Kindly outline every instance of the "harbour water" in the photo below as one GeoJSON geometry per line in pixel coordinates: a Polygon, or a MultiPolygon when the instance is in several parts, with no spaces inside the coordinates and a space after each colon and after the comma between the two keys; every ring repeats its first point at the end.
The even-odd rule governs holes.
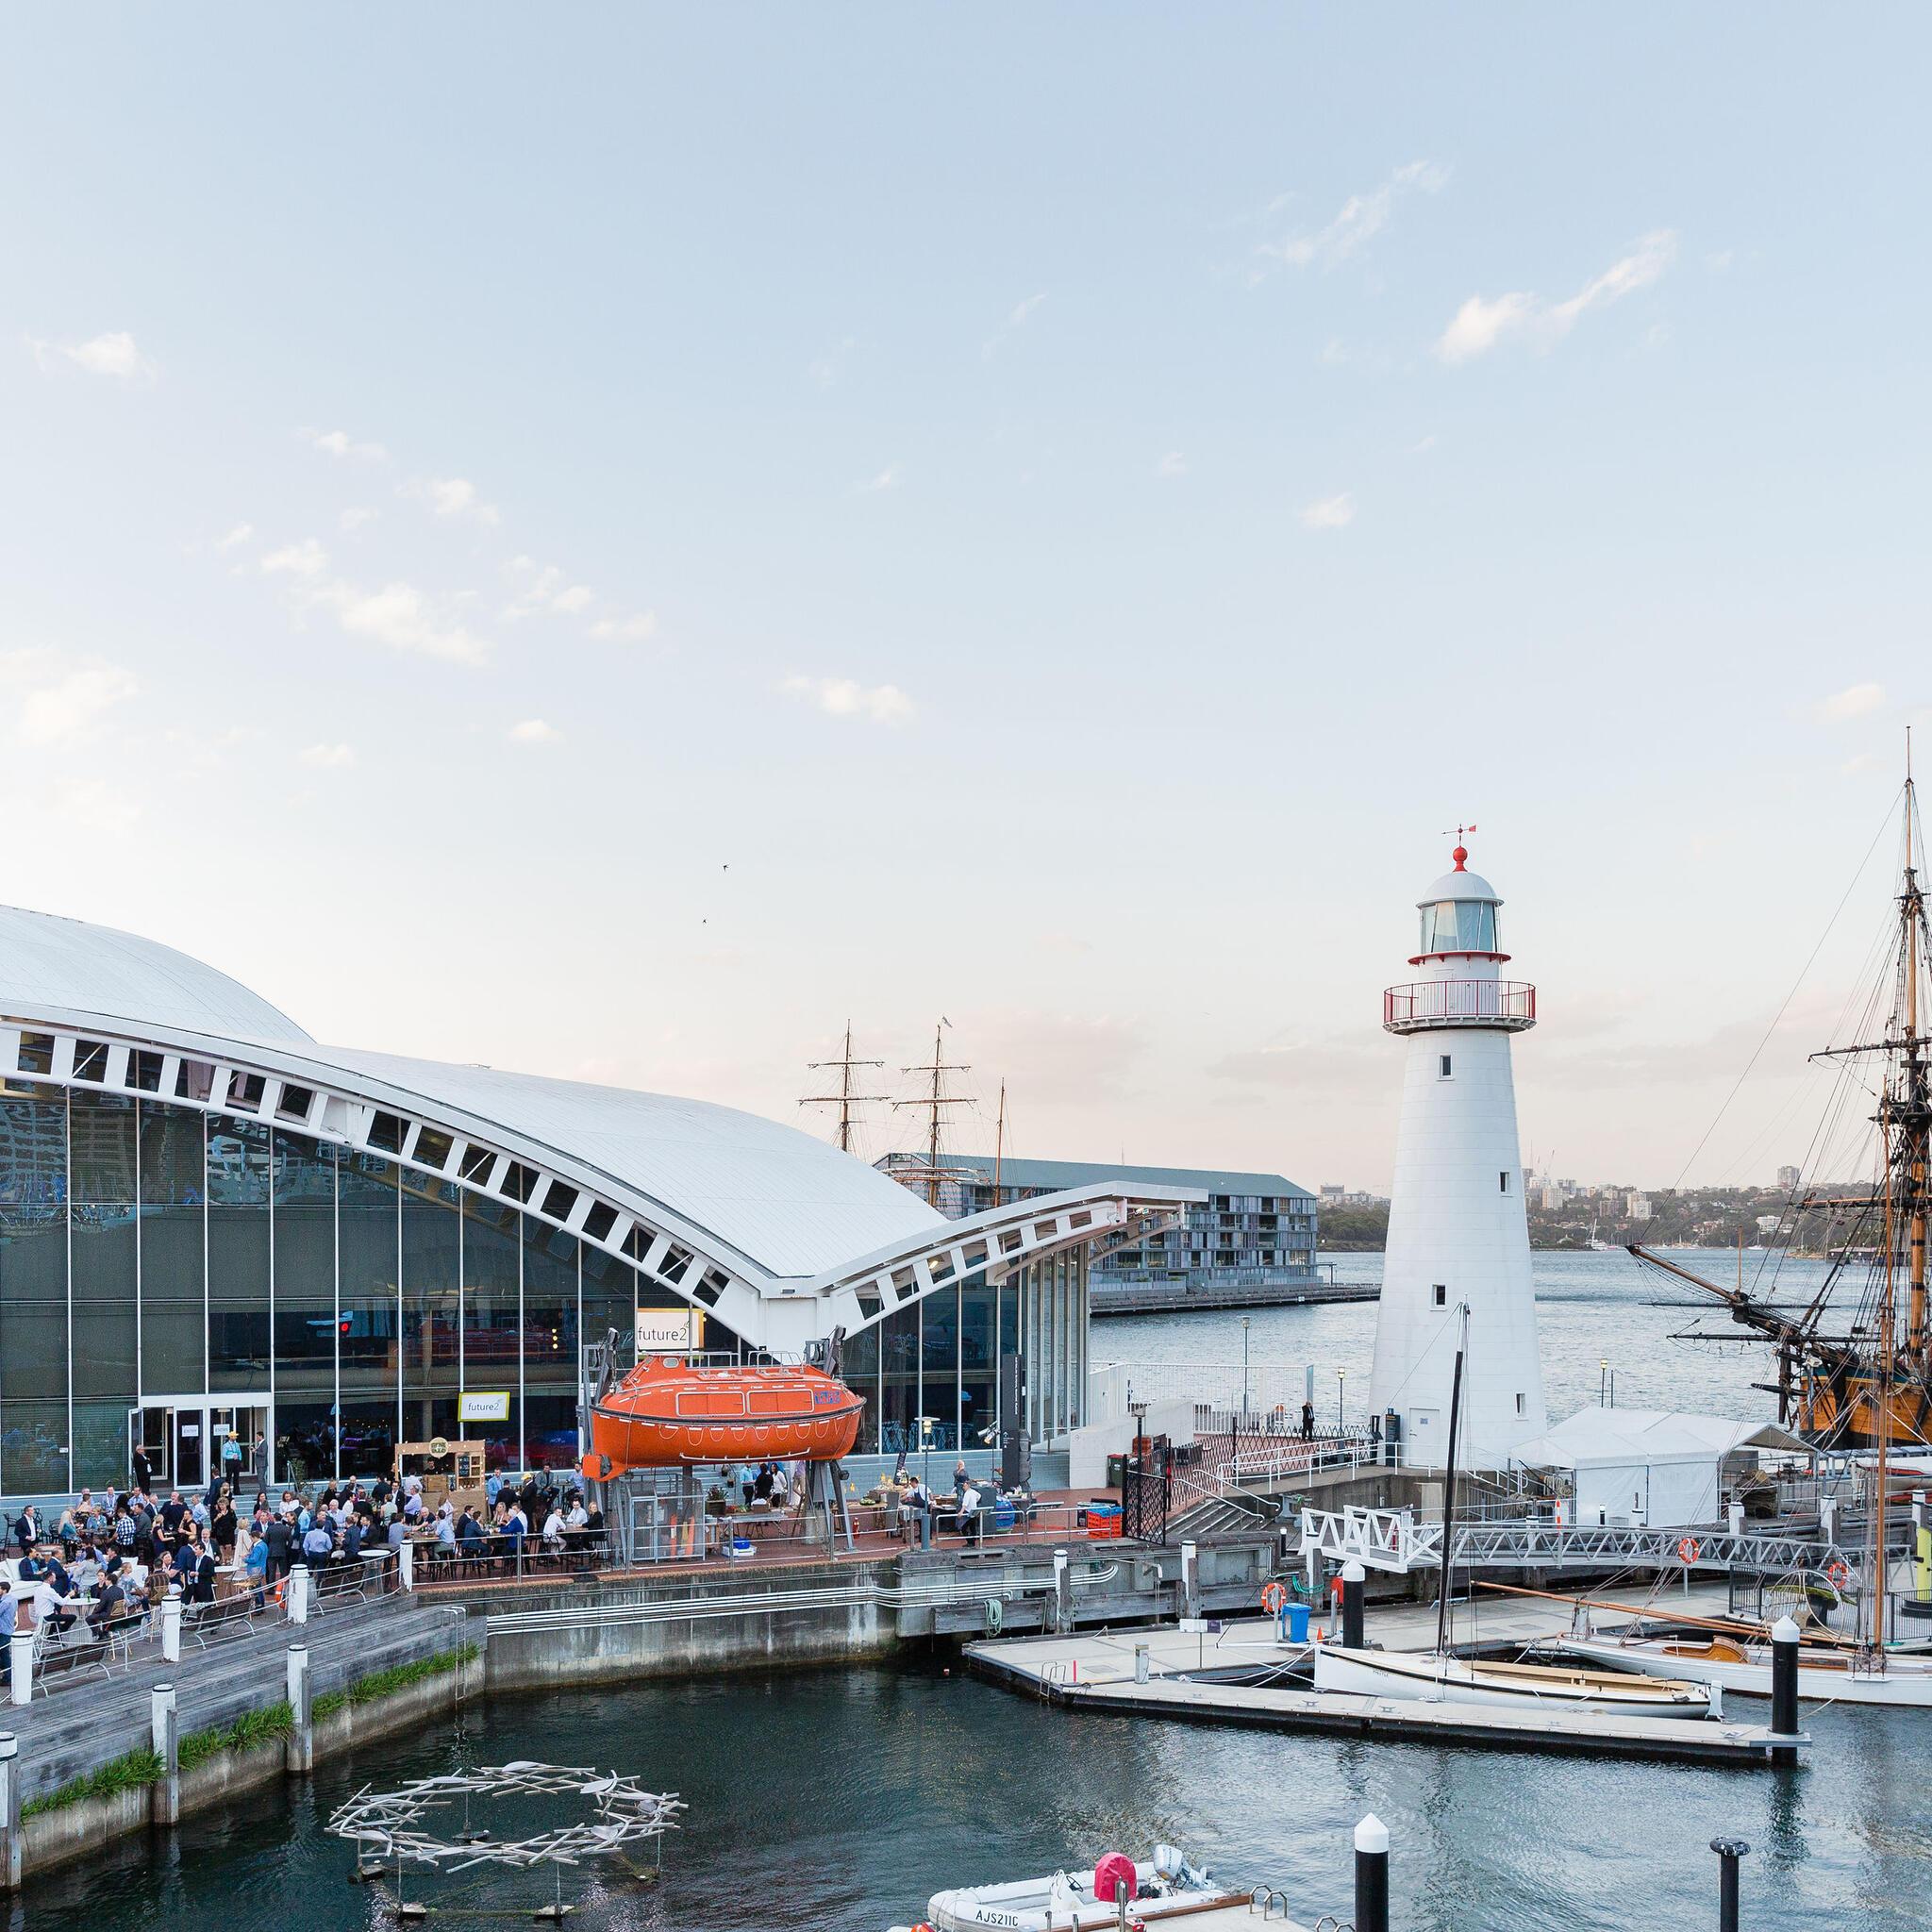
{"type": "MultiPolygon", "coordinates": [[[[1814,1744],[1803,1770],[1774,1774],[1351,1742],[1085,1717],[1039,1707],[963,1676],[941,1652],[892,1667],[657,1685],[503,1700],[442,1729],[331,1764],[294,1798],[271,1792],[191,1822],[163,1847],[133,1841],[37,1885],[15,1924],[107,1924],[123,1932],[208,1923],[230,1932],[326,1932],[388,1924],[374,1891],[346,1884],[347,1849],[320,1829],[327,1810],[353,1790],[461,1765],[528,1757],[626,1770],[690,1801],[661,1887],[647,1890],[589,1872],[567,1881],[587,1926],[868,1931],[912,1919],[938,1887],[1091,1862],[1101,1850],[1181,1842],[1227,1877],[1285,1888],[1305,1923],[1349,1910],[1349,1828],[1373,1808],[1392,1830],[1393,1924],[1415,1932],[1708,1932],[1717,1924],[1714,1836],[1745,1838],[1744,1926],[1766,1932],[1918,1932],[1932,1922],[1932,1725],[1923,1713],[1807,1709],[1814,1744]]],[[[1596,1396],[1603,1356],[1616,1367],[1621,1404],[1764,1413],[1762,1353],[1670,1341],[1693,1315],[1620,1256],[1539,1256],[1544,1357],[1553,1416],[1596,1396]]],[[[1253,1313],[1249,1341],[1255,1360],[1308,1362],[1366,1391],[1373,1304],[1253,1313]]],[[[1109,1320],[1095,1330],[1095,1358],[1240,1360],[1239,1315],[1109,1320]]],[[[549,1880],[490,1877],[433,1923],[506,1924],[542,1897],[549,1880]]],[[[1344,1271],[1378,1270],[1379,1257],[1341,1257],[1344,1271]]]]}

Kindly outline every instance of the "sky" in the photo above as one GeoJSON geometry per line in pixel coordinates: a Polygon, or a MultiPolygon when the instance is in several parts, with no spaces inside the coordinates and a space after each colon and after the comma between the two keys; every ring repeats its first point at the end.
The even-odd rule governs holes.
{"type": "MultiPolygon", "coordinates": [[[[1735,1184],[1805,1156],[1824,1045],[1884,915],[1906,724],[1926,714],[1925,14],[1917,8],[1150,7],[471,8],[141,7],[16,14],[0,75],[0,897],[159,938],[235,974],[327,1041],[700,1096],[830,1131],[799,1105],[850,1018],[869,1092],[907,1095],[943,1016],[959,1147],[990,1147],[1000,1081],[1018,1155],[1280,1170],[1303,1184],[1387,1185],[1403,1047],[1379,1030],[1381,988],[1407,977],[1417,901],[1464,823],[1542,1019],[1515,1047],[1524,1158],[1583,1179],[1735,1184]]],[[[880,1105],[864,1127],[869,1154],[918,1131],[880,1105]]]]}

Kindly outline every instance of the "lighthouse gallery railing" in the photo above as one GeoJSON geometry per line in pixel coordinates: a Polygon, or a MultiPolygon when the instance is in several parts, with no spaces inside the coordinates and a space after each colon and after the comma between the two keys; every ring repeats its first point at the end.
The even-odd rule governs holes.
{"type": "Polygon", "coordinates": [[[1384,1025],[1405,1025],[1439,1021],[1529,1023],[1536,1019],[1536,989],[1532,984],[1485,979],[1450,979],[1392,986],[1384,991],[1384,1025]]]}

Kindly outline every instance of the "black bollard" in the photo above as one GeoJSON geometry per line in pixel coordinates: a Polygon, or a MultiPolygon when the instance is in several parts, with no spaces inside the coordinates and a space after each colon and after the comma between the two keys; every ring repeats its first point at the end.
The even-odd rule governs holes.
{"type": "MultiPolygon", "coordinates": [[[[1794,1738],[1798,1730],[1798,1671],[1800,1633],[1794,1621],[1783,1616],[1772,1627],[1772,1732],[1779,1738],[1794,1738]]],[[[1795,1744],[1774,1744],[1770,1755],[1774,1765],[1795,1767],[1798,1756],[1795,1744]]]]}
{"type": "Polygon", "coordinates": [[[1355,1891],[1354,1932],[1389,1932],[1389,1885],[1388,1874],[1390,1834],[1386,1826],[1373,1812],[1364,1816],[1355,1829],[1355,1891]]]}
{"type": "Polygon", "coordinates": [[[1364,1615],[1365,1572],[1360,1563],[1352,1560],[1345,1564],[1342,1573],[1342,1641],[1345,1647],[1358,1649],[1364,1645],[1364,1615]]]}
{"type": "Polygon", "coordinates": [[[1740,1932],[1740,1861],[1751,1849],[1745,1840],[1721,1838],[1711,1840],[1711,1848],[1720,1857],[1720,1932],[1740,1932]]]}

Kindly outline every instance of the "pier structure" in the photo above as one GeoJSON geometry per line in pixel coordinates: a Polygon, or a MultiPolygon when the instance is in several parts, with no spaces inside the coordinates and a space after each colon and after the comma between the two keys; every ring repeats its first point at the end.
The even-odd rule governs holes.
{"type": "Polygon", "coordinates": [[[1466,869],[1467,848],[1457,844],[1452,871],[1433,882],[1420,901],[1420,944],[1408,963],[1421,976],[1384,991],[1383,1025],[1408,1042],[1370,1395],[1372,1410],[1400,1441],[1402,1460],[1413,1467],[1441,1466],[1447,1458],[1451,1393],[1462,1309],[1468,1312],[1468,1347],[1457,1457],[1466,1468],[1502,1468],[1514,1445],[1546,1431],[1511,1058],[1511,1037],[1535,1025],[1536,988],[1498,976],[1510,956],[1499,949],[1499,895],[1487,879],[1466,869]]]}

